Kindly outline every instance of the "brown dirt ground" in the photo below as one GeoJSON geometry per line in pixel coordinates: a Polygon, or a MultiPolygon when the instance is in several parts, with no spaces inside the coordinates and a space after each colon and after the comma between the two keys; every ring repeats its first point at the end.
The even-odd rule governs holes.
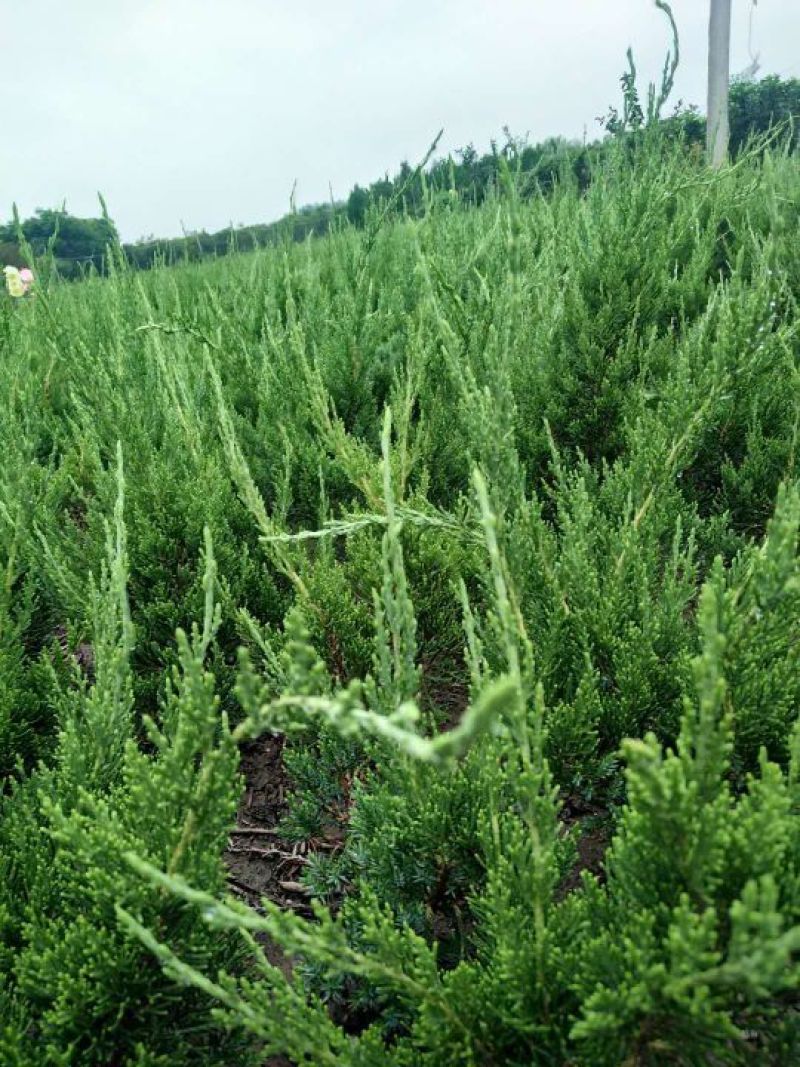
{"type": "Polygon", "coordinates": [[[300,882],[301,870],[306,861],[307,848],[302,844],[287,841],[280,836],[278,826],[286,810],[286,799],[290,786],[283,761],[284,738],[265,735],[243,748],[241,768],[246,783],[237,815],[236,827],[232,833],[225,855],[230,890],[257,909],[261,899],[265,897],[289,909],[306,910],[306,893],[300,882]]]}
{"type": "MultiPolygon", "coordinates": [[[[276,902],[283,907],[306,912],[305,895],[299,883],[299,876],[304,860],[303,849],[281,838],[277,827],[286,810],[286,798],[290,785],[283,761],[284,738],[265,735],[243,747],[241,754],[241,770],[246,782],[237,815],[236,824],[224,857],[228,871],[228,882],[230,891],[258,911],[263,897],[276,902]]],[[[285,955],[279,946],[264,934],[256,938],[263,946],[268,961],[290,978],[294,961],[285,955]]],[[[282,1056],[266,1059],[264,1067],[293,1067],[290,1060],[282,1056]]]]}
{"type": "Polygon", "coordinates": [[[604,858],[611,838],[612,830],[607,811],[603,808],[587,804],[579,798],[567,797],[561,811],[560,821],[565,832],[573,832],[577,829],[577,854],[574,864],[557,889],[557,899],[562,899],[580,885],[582,875],[584,871],[594,874],[604,881],[604,858]]]}

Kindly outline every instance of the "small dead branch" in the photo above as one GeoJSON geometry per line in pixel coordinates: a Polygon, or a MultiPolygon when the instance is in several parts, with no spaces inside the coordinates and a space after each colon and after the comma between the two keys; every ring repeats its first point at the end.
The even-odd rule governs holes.
{"type": "Polygon", "coordinates": [[[271,858],[276,857],[286,862],[301,864],[306,864],[310,861],[303,856],[295,853],[289,853],[276,848],[264,849],[254,846],[246,846],[228,849],[228,854],[244,854],[257,855],[271,858]]]}
{"type": "Polygon", "coordinates": [[[285,891],[300,894],[306,896],[310,895],[311,891],[303,884],[295,881],[280,881],[278,884],[280,888],[284,889],[285,891]]]}
{"type": "Polygon", "coordinates": [[[230,836],[237,835],[272,836],[278,836],[278,830],[273,828],[267,828],[255,827],[251,828],[245,827],[236,827],[229,831],[230,836]]]}

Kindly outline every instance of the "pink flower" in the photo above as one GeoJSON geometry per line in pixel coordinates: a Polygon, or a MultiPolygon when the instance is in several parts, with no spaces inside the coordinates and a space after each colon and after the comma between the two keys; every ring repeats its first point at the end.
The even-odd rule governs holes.
{"type": "Polygon", "coordinates": [[[7,290],[10,296],[14,298],[19,298],[25,295],[27,287],[21,279],[19,270],[15,267],[10,265],[3,268],[7,290]]]}
{"type": "Polygon", "coordinates": [[[10,295],[15,298],[23,297],[27,293],[34,281],[34,276],[32,271],[27,268],[19,269],[13,266],[7,266],[3,268],[7,290],[10,295]]]}

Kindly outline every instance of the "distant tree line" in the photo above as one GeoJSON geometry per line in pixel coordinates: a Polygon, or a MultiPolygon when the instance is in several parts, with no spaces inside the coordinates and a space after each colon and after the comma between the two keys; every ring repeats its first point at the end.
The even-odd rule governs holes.
{"type": "MultiPolygon", "coordinates": [[[[477,205],[491,195],[510,168],[520,178],[522,192],[546,191],[565,173],[571,174],[583,189],[590,180],[592,163],[604,150],[610,136],[630,136],[636,133],[636,107],[622,118],[614,108],[601,120],[608,136],[585,144],[554,137],[532,146],[504,129],[504,143],[492,143],[490,152],[481,154],[471,145],[433,163],[418,175],[406,161],[393,178],[387,175],[365,187],[355,185],[346,200],[305,206],[272,223],[227,228],[213,233],[195,232],[173,239],[148,239],[122,246],[125,257],[134,266],[143,270],[156,264],[223,256],[233,251],[246,251],[281,241],[300,241],[327,233],[336,225],[365,226],[371,207],[390,204],[395,212],[416,216],[424,212],[431,197],[446,194],[477,205]]],[[[107,217],[82,219],[61,210],[39,210],[19,226],[36,257],[50,256],[60,275],[70,278],[79,277],[88,270],[104,271],[109,245],[118,245],[117,229],[107,217]]],[[[730,92],[731,154],[739,154],[752,138],[786,122],[793,147],[797,148],[800,117],[800,79],[782,79],[774,75],[755,82],[734,82],[730,92]]],[[[661,126],[691,145],[703,146],[706,134],[706,121],[696,108],[680,106],[661,126]]],[[[24,260],[15,223],[0,226],[0,263],[23,266],[24,260]]]]}
{"type": "Polygon", "coordinates": [[[234,252],[249,251],[282,240],[300,242],[311,236],[318,236],[328,232],[334,220],[343,214],[344,205],[340,202],[305,206],[272,223],[233,227],[210,233],[203,230],[189,233],[180,238],[166,239],[150,239],[124,245],[125,256],[136,267],[146,269],[157,263],[217,257],[234,252]]]}
{"type": "Polygon", "coordinates": [[[0,225],[0,262],[21,267],[25,265],[24,250],[20,247],[19,230],[38,260],[49,256],[62,276],[76,277],[89,270],[103,270],[108,246],[118,243],[118,235],[114,224],[107,218],[77,218],[63,209],[38,209],[33,216],[17,224],[0,225]]]}

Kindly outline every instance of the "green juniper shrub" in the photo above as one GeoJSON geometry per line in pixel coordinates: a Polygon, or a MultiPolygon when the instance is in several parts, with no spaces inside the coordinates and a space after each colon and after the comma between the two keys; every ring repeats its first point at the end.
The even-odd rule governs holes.
{"type": "Polygon", "coordinates": [[[63,285],[43,262],[31,298],[0,297],[0,966],[0,1058],[13,1063],[249,1063],[282,1054],[299,1064],[451,1064],[785,1063],[797,1058],[798,846],[797,434],[798,168],[789,144],[755,145],[714,175],[668,126],[646,123],[582,153],[583,171],[545,160],[547,193],[514,169],[537,159],[510,139],[485,166],[476,157],[383,190],[356,225],[334,226],[324,239],[296,244],[288,230],[273,247],[136,273],[115,250],[106,275],[63,285]],[[310,846],[303,874],[314,919],[265,903],[255,912],[227,897],[223,856],[240,792],[238,746],[266,730],[280,734],[293,787],[279,831],[310,846]],[[291,977],[265,959],[260,934],[291,957],[291,977]],[[125,524],[119,513],[119,450],[126,462],[125,524]]]}
{"type": "MultiPolygon", "coordinates": [[[[353,1037],[322,1022],[319,1000],[294,985],[275,995],[278,975],[262,960],[262,984],[210,979],[187,963],[124,910],[119,917],[161,960],[167,972],[211,993],[225,1006],[228,1021],[245,1026],[298,1059],[357,1064],[570,1062],[609,1066],[633,1057],[643,1063],[749,1062],[755,1053],[776,1064],[797,1035],[780,1015],[782,1001],[796,986],[799,857],[795,794],[800,731],[794,728],[789,777],[765,756],[741,793],[732,790],[729,776],[734,726],[724,668],[731,635],[719,562],[702,593],[699,612],[700,651],[693,661],[694,693],[686,698],[677,748],[664,751],[653,735],[624,744],[628,796],[606,857],[604,881],[589,873],[566,897],[559,892],[564,863],[557,797],[543,752],[545,709],[540,685],[531,706],[518,702],[529,689],[521,669],[528,659],[524,632],[517,628],[485,491],[482,500],[495,588],[494,620],[505,645],[510,681],[493,721],[519,738],[516,756],[499,763],[491,746],[475,738],[470,759],[486,761],[479,839],[486,873],[482,888],[471,897],[470,950],[446,970],[428,938],[421,938],[409,917],[386,905],[368,880],[334,919],[320,906],[312,923],[267,904],[262,915],[214,899],[132,856],[129,862],[150,881],[205,911],[213,928],[264,931],[304,958],[333,983],[350,975],[366,983],[355,995],[377,1018],[353,1037]]],[[[411,773],[405,793],[428,784],[411,773]]],[[[432,750],[420,747],[423,767],[432,750]]],[[[333,716],[343,730],[348,719],[333,716]]]]}
{"type": "Polygon", "coordinates": [[[27,1063],[161,1062],[164,1055],[173,1063],[230,1062],[230,1056],[248,1056],[249,1042],[221,1033],[211,1019],[207,997],[159,980],[147,957],[119,931],[113,908],[123,902],[156,928],[172,928],[188,955],[198,963],[235,966],[242,953],[230,936],[207,932],[194,916],[159,892],[125,887],[124,851],[130,847],[220,893],[225,883],[220,856],[239,795],[238,754],[203,663],[219,619],[214,606],[215,562],[207,541],[204,585],[206,600],[203,628],[189,637],[179,634],[177,664],[163,704],[160,727],[149,719],[146,726],[152,754],[144,755],[135,742],[135,707],[130,664],[134,633],[126,591],[127,559],[120,490],[115,527],[109,531],[108,559],[99,585],[88,590],[93,607],[93,681],[74,670],[71,685],[59,688],[55,701],[58,735],[51,762],[37,767],[2,798],[0,853],[5,874],[0,911],[3,917],[4,996],[13,1016],[31,1021],[18,1029],[10,1047],[27,1063]]]}

